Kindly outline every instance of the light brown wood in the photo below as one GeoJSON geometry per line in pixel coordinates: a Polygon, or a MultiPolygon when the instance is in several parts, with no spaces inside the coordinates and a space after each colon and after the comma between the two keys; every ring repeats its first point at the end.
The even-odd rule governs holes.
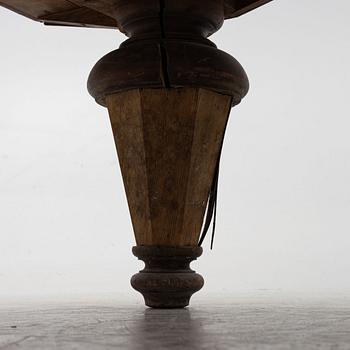
{"type": "Polygon", "coordinates": [[[136,239],[137,245],[192,246],[197,244],[199,238],[209,192],[213,177],[231,104],[231,97],[199,88],[183,88],[181,89],[137,89],[108,96],[106,100],[110,116],[136,239]]]}

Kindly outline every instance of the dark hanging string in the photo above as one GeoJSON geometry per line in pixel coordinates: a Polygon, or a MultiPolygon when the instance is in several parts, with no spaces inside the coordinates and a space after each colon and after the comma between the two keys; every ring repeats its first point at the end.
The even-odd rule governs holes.
{"type": "Polygon", "coordinates": [[[211,245],[211,249],[213,248],[213,244],[215,232],[216,222],[217,203],[218,181],[219,175],[220,153],[215,171],[213,182],[211,187],[209,195],[205,222],[200,239],[198,245],[201,246],[208,232],[211,223],[213,220],[212,230],[211,245]]]}
{"type": "MultiPolygon", "coordinates": [[[[221,154],[222,154],[223,142],[226,130],[230,111],[229,111],[226,122],[218,157],[213,180],[209,194],[206,215],[205,223],[199,241],[198,245],[201,246],[208,232],[211,222],[213,222],[212,229],[211,243],[210,248],[213,249],[213,245],[215,233],[216,226],[217,204],[218,186],[219,174],[221,154]]],[[[231,100],[231,106],[232,104],[232,98],[231,100]]]]}

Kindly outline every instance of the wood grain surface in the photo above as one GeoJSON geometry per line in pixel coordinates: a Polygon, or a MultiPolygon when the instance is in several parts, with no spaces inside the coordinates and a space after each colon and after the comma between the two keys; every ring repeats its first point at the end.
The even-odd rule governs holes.
{"type": "Polygon", "coordinates": [[[231,104],[231,97],[203,89],[191,88],[182,89],[136,89],[112,95],[106,99],[114,135],[136,239],[137,245],[190,246],[197,245],[209,192],[231,104]]]}

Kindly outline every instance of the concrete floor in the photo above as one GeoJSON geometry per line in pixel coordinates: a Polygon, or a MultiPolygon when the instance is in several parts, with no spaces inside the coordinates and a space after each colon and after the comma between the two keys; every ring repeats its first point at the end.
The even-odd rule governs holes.
{"type": "Polygon", "coordinates": [[[157,310],[147,309],[140,305],[90,306],[67,306],[59,305],[48,307],[25,307],[13,308],[5,307],[0,309],[0,350],[24,349],[28,350],[67,349],[101,350],[106,349],[145,349],[149,350],[166,349],[243,349],[248,350],[257,349],[282,350],[287,349],[350,350],[350,303],[304,302],[261,302],[241,301],[231,302],[223,301],[219,303],[195,303],[192,308],[180,310],[157,310]]]}

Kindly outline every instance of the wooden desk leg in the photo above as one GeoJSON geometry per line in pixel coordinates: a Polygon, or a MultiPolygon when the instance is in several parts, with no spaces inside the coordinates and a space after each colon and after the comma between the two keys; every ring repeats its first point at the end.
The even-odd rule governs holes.
{"type": "Polygon", "coordinates": [[[138,1],[125,7],[125,19],[120,6],[118,23],[123,23],[123,29],[131,38],[114,51],[100,60],[92,70],[88,84],[89,90],[96,101],[108,108],[137,245],[132,252],[146,264],[145,269],[131,279],[133,287],[142,293],[148,306],[162,308],[187,307],[191,295],[203,287],[204,279],[189,268],[190,262],[201,255],[202,249],[198,245],[202,225],[229,114],[232,106],[239,103],[248,90],[248,80],[242,67],[234,58],[219,50],[206,37],[222,26],[223,16],[222,2],[210,0],[188,0],[180,2],[169,1],[166,8],[159,12],[159,8],[138,1]]]}

